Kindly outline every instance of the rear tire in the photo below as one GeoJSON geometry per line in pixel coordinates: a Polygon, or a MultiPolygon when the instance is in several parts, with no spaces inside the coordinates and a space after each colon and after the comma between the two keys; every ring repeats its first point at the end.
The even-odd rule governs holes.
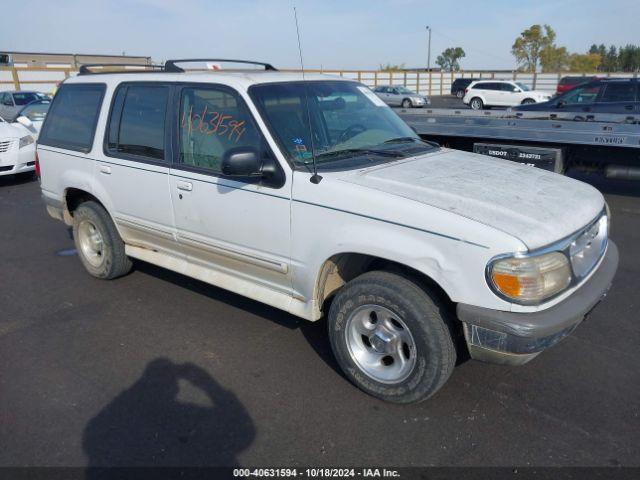
{"type": "Polygon", "coordinates": [[[92,201],[88,201],[78,206],[73,215],[73,235],[78,255],[87,271],[94,277],[104,279],[113,279],[127,274],[132,269],[132,261],[126,256],[124,244],[114,224],[106,210],[99,203],[92,201]]]}
{"type": "Polygon", "coordinates": [[[456,93],[456,97],[460,99],[462,99],[464,96],[464,90],[458,90],[456,93]]]}
{"type": "Polygon", "coordinates": [[[410,99],[404,99],[401,104],[402,108],[409,109],[407,108],[412,108],[413,105],[410,99]]]}
{"type": "Polygon", "coordinates": [[[484,107],[483,101],[478,97],[473,97],[475,98],[472,98],[469,104],[471,109],[476,110],[482,110],[484,107]]]}
{"type": "Polygon", "coordinates": [[[331,305],[328,320],[330,342],[335,356],[341,368],[350,381],[367,393],[380,399],[396,403],[412,403],[425,400],[439,390],[452,373],[456,360],[456,353],[449,327],[450,323],[445,310],[432,294],[401,275],[384,271],[372,271],[364,274],[351,281],[340,290],[331,305]]]}

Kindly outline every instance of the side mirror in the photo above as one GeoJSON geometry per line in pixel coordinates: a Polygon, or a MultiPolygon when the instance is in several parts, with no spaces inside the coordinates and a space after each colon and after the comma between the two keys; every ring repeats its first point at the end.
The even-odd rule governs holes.
{"type": "Polygon", "coordinates": [[[221,170],[224,175],[232,177],[246,177],[262,178],[262,162],[259,152],[254,147],[237,147],[228,150],[223,156],[221,162],[221,170]]]}
{"type": "Polygon", "coordinates": [[[20,123],[21,124],[27,128],[30,129],[34,128],[33,127],[33,123],[28,117],[24,116],[20,116],[16,118],[16,122],[20,123]]]}
{"type": "Polygon", "coordinates": [[[566,102],[562,100],[559,100],[556,104],[556,108],[563,108],[566,104],[566,102]]]}
{"type": "Polygon", "coordinates": [[[13,102],[12,104],[11,100],[6,100],[2,102],[4,104],[2,105],[9,106],[13,106],[13,102]]]}
{"type": "Polygon", "coordinates": [[[515,91],[516,93],[520,93],[523,91],[519,88],[515,88],[514,92],[515,91]]]}

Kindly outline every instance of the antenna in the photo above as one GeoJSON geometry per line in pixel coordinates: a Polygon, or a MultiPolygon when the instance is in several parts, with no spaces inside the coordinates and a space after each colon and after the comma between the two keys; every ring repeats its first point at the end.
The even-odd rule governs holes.
{"type": "MultiPolygon", "coordinates": [[[[309,97],[306,84],[304,82],[305,103],[310,136],[313,170],[313,174],[310,180],[312,183],[317,184],[322,180],[322,177],[318,175],[317,171],[313,135],[309,105],[309,97]]],[[[297,37],[303,82],[305,81],[305,74],[299,28],[298,23],[297,11],[295,5],[293,6],[297,37]]]]}

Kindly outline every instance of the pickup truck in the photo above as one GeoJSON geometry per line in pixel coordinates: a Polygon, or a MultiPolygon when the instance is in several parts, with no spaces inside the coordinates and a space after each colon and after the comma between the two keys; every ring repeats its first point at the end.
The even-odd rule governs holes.
{"type": "Polygon", "coordinates": [[[127,275],[135,259],[156,264],[286,311],[310,321],[326,318],[328,334],[336,359],[347,377],[362,390],[386,401],[406,403],[424,400],[439,390],[452,373],[457,359],[470,356],[484,361],[515,365],[525,363],[569,334],[607,293],[618,264],[617,248],[609,238],[610,215],[602,194],[587,184],[545,171],[498,159],[447,149],[423,140],[366,86],[351,80],[322,75],[277,72],[270,64],[257,64],[262,69],[191,70],[184,64],[203,61],[175,60],[151,71],[102,72],[86,68],[60,85],[41,130],[37,150],[43,200],[50,215],[72,226],[79,257],[89,274],[105,280],[127,275]]]}

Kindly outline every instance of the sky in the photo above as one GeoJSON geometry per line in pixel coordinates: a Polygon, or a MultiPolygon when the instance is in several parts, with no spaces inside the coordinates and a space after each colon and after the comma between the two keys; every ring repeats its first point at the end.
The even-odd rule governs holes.
{"type": "Polygon", "coordinates": [[[584,53],[592,43],[611,45],[639,44],[640,0],[385,0],[110,0],[0,0],[10,17],[0,21],[0,50],[72,53],[128,54],[150,56],[157,62],[170,58],[208,57],[249,59],[269,62],[280,68],[298,68],[300,64],[294,19],[293,6],[297,9],[305,68],[344,69],[377,69],[381,63],[403,64],[407,67],[424,67],[427,63],[427,24],[432,28],[431,65],[445,47],[461,46],[467,55],[460,63],[464,69],[510,69],[514,67],[511,45],[519,33],[533,24],[550,24],[557,33],[556,43],[572,52],[584,53]]]}

